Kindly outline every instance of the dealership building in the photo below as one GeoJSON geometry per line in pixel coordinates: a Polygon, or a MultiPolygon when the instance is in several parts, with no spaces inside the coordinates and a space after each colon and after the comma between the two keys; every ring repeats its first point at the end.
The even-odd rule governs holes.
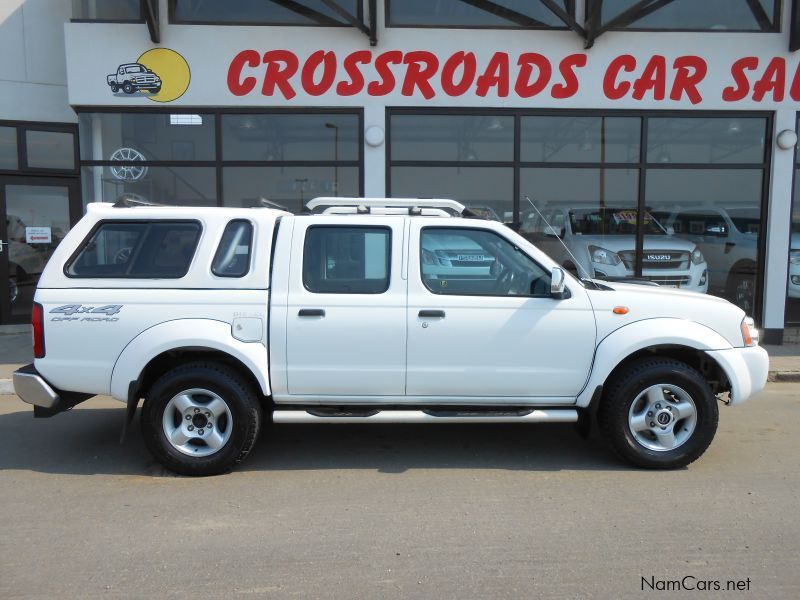
{"type": "Polygon", "coordinates": [[[49,255],[90,202],[114,202],[123,196],[176,205],[262,206],[265,199],[298,213],[315,196],[452,197],[487,218],[499,219],[542,247],[570,270],[594,277],[636,277],[728,298],[755,316],[768,342],[797,341],[800,318],[800,205],[797,201],[797,131],[800,106],[800,1],[792,0],[141,0],[9,1],[0,6],[0,211],[0,324],[27,323],[33,288],[49,255]]]}

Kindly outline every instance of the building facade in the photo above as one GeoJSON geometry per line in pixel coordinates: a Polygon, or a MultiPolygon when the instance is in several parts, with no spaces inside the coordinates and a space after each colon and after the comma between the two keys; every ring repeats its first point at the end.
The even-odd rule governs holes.
{"type": "Polygon", "coordinates": [[[795,47],[798,6],[794,0],[436,0],[226,0],[79,0],[59,3],[26,0],[0,14],[0,208],[6,215],[0,222],[0,323],[26,322],[36,279],[53,248],[90,203],[132,194],[153,202],[188,205],[258,206],[264,198],[298,212],[314,196],[451,197],[489,218],[499,219],[537,243],[573,272],[594,277],[636,277],[728,298],[755,316],[770,342],[779,342],[800,324],[800,213],[795,184],[800,75],[795,47]]]}

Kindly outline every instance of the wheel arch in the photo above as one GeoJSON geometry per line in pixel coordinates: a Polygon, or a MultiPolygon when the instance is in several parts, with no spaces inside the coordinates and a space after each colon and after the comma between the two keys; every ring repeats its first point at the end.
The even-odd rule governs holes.
{"type": "Polygon", "coordinates": [[[266,347],[260,342],[247,343],[236,340],[231,334],[231,325],[225,322],[202,319],[182,319],[159,324],[141,333],[127,345],[115,362],[111,380],[111,396],[118,400],[128,403],[132,394],[139,398],[158,377],[179,364],[198,359],[219,361],[236,369],[251,381],[260,394],[266,397],[271,395],[268,373],[268,355],[266,347]]]}
{"type": "Polygon", "coordinates": [[[597,348],[591,373],[584,388],[578,396],[576,404],[580,407],[587,407],[592,400],[598,387],[605,387],[612,378],[633,361],[646,357],[660,356],[681,361],[696,369],[706,378],[715,394],[731,390],[731,377],[726,370],[708,351],[732,348],[731,344],[718,333],[698,323],[674,319],[654,319],[658,321],[669,321],[656,329],[668,331],[670,335],[654,336],[649,332],[654,328],[652,320],[636,322],[618,329],[601,341],[597,348]]]}

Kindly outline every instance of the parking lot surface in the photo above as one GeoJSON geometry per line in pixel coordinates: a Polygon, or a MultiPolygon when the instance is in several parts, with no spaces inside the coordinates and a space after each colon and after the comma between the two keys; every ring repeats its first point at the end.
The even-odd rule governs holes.
{"type": "Polygon", "coordinates": [[[732,410],[722,407],[718,436],[705,456],[687,469],[663,473],[630,469],[611,456],[599,439],[583,440],[568,426],[298,426],[268,428],[248,460],[230,475],[201,479],[175,477],[151,460],[140,438],[138,422],[123,446],[118,441],[125,408],[108,398],[96,399],[53,419],[34,420],[30,408],[11,395],[0,399],[0,597],[53,598],[119,597],[476,598],[531,597],[611,598],[665,596],[647,587],[704,582],[745,582],[749,591],[695,593],[700,597],[800,598],[800,519],[796,518],[800,502],[800,384],[772,383],[763,395],[732,410]]]}

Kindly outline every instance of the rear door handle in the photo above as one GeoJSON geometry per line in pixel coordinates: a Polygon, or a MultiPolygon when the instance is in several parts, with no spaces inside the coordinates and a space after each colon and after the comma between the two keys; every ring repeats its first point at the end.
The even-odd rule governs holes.
{"type": "Polygon", "coordinates": [[[418,316],[422,318],[445,318],[445,311],[441,310],[419,310],[418,316]]]}
{"type": "Polygon", "coordinates": [[[311,309],[305,308],[299,310],[298,315],[300,317],[325,317],[325,310],[321,309],[311,309]]]}

